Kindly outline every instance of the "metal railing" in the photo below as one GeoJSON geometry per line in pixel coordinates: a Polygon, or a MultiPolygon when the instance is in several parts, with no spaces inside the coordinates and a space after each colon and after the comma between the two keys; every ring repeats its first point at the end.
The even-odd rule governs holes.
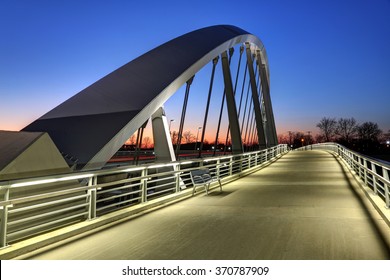
{"type": "Polygon", "coordinates": [[[385,207],[390,209],[390,182],[389,178],[390,172],[390,165],[382,161],[362,155],[336,143],[320,143],[302,147],[296,150],[302,150],[319,149],[332,151],[340,156],[347,165],[364,183],[368,187],[385,202],[385,207]]]}
{"type": "Polygon", "coordinates": [[[181,192],[186,188],[192,187],[189,171],[203,167],[208,167],[213,176],[219,176],[223,182],[250,171],[288,151],[287,145],[279,145],[268,149],[242,154],[155,164],[148,164],[137,166],[124,166],[115,168],[84,172],[78,172],[41,177],[0,182],[0,190],[3,197],[0,203],[1,213],[0,247],[34,236],[80,222],[92,220],[111,212],[141,204],[165,196],[181,192]]]}

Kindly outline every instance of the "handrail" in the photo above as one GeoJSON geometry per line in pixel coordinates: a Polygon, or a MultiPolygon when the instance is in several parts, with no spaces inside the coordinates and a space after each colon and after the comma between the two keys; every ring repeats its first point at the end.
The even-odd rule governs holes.
{"type": "Polygon", "coordinates": [[[369,188],[385,202],[385,207],[390,209],[390,181],[389,177],[390,173],[390,165],[384,162],[361,154],[336,143],[328,142],[330,143],[322,143],[305,146],[297,149],[298,150],[304,150],[317,149],[328,150],[333,152],[340,156],[343,161],[347,164],[348,168],[356,174],[363,182],[369,188]]]}
{"type": "Polygon", "coordinates": [[[226,182],[238,175],[255,170],[264,164],[289,151],[285,144],[259,151],[235,155],[230,155],[208,158],[201,158],[165,163],[154,163],[137,166],[123,166],[114,168],[84,172],[78,172],[4,181],[0,181],[0,188],[3,198],[0,202],[1,213],[0,248],[4,247],[11,243],[46,232],[80,222],[92,220],[117,210],[141,204],[160,197],[181,192],[186,188],[192,187],[190,176],[190,171],[206,166],[212,174],[216,174],[226,182]]]}

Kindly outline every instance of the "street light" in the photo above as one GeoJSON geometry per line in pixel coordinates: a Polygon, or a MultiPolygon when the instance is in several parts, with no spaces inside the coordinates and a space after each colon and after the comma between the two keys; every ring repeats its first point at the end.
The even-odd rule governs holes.
{"type": "Polygon", "coordinates": [[[307,131],[308,135],[308,145],[310,145],[311,139],[311,131],[307,131]]]}
{"type": "Polygon", "coordinates": [[[175,121],[174,119],[171,119],[169,123],[169,132],[171,135],[171,123],[175,121]]]}
{"type": "Polygon", "coordinates": [[[203,127],[198,127],[196,139],[195,146],[195,152],[196,154],[197,147],[198,135],[199,137],[199,132],[202,128],[203,127]]]}

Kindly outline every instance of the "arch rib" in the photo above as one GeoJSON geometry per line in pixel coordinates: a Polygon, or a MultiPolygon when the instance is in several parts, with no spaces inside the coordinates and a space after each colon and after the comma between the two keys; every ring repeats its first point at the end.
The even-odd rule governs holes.
{"type": "Polygon", "coordinates": [[[77,158],[80,165],[83,169],[90,169],[101,168],[116,152],[131,135],[154,113],[184,84],[211,60],[233,46],[247,42],[250,44],[253,53],[259,50],[262,56],[265,67],[265,74],[269,81],[269,74],[267,58],[264,47],[260,39],[244,30],[234,26],[224,25],[218,25],[204,28],[188,33],[170,41],[144,54],[109,74],[64,102],[23,129],[25,131],[47,131],[61,152],[77,158]]]}

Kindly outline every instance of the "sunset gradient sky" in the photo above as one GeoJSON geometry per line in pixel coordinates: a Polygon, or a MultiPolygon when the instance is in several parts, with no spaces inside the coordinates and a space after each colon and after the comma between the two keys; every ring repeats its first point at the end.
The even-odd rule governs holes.
{"type": "MultiPolygon", "coordinates": [[[[358,122],[373,121],[384,131],[390,130],[390,0],[333,0],[321,1],[309,0],[211,1],[86,1],[2,0],[0,13],[0,130],[19,130],[89,85],[128,62],[165,42],[190,31],[211,25],[224,24],[235,25],[256,35],[262,40],[267,50],[271,76],[271,95],[278,135],[288,131],[317,132],[316,124],[323,117],[354,117],[358,122]]],[[[207,92],[211,65],[204,68],[204,81],[194,85],[189,102],[194,102],[189,114],[195,116],[204,115],[204,108],[198,97],[207,92]]],[[[171,129],[178,129],[183,93],[182,89],[166,105],[168,119],[175,119],[171,129]]],[[[186,127],[195,133],[201,118],[188,117],[186,127]]],[[[220,102],[215,92],[216,104],[220,102]]]]}

